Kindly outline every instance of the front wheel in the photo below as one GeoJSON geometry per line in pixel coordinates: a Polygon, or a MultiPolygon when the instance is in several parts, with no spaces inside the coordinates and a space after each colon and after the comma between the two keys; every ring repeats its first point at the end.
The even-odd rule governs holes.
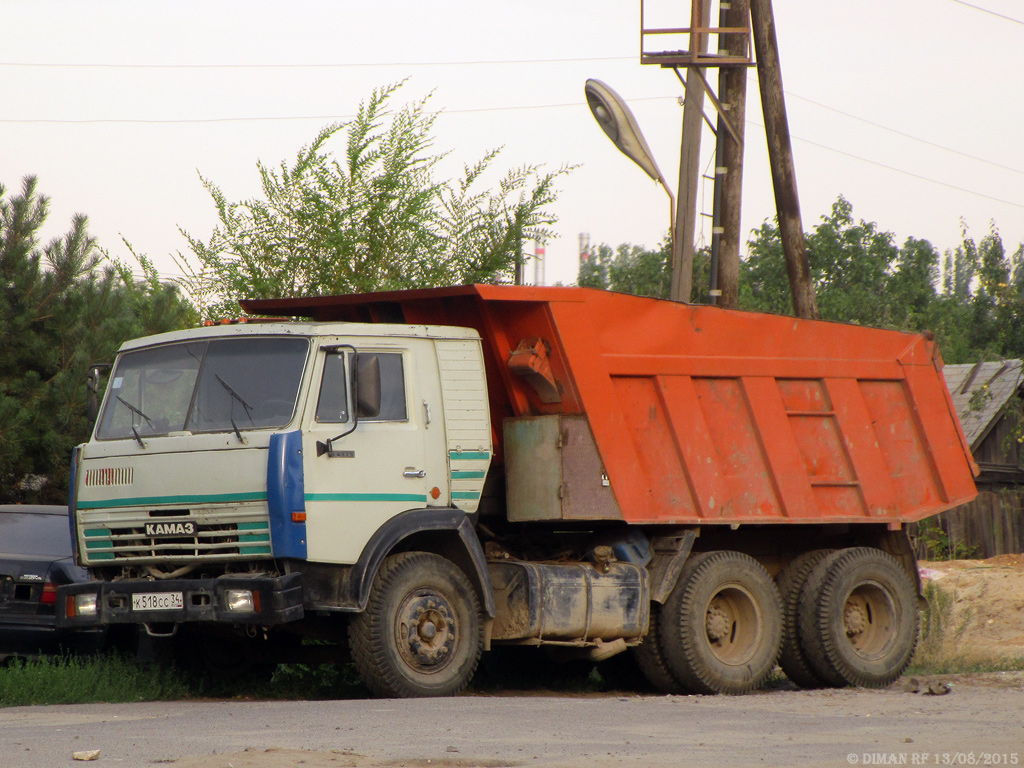
{"type": "Polygon", "coordinates": [[[352,619],[349,626],[349,641],[354,663],[367,687],[377,696],[401,698],[456,695],[466,687],[475,673],[482,651],[482,625],[480,604],[474,589],[463,572],[451,562],[437,555],[423,552],[407,552],[388,557],[375,577],[366,610],[352,619]]]}
{"type": "Polygon", "coordinates": [[[697,693],[742,694],[759,688],[772,672],[778,656],[782,629],[782,608],[778,590],[766,570],[753,558],[736,551],[718,551],[696,556],[685,568],[663,608],[660,625],[660,635],[666,662],[674,676],[686,688],[697,693]]]}

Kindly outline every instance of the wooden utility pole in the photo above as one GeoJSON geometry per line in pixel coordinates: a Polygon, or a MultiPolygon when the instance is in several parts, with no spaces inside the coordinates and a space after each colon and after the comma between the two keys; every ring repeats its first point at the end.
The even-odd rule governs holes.
{"type": "MultiPolygon", "coordinates": [[[[714,217],[712,244],[712,301],[730,309],[738,305],[739,251],[741,236],[740,219],[746,84],[746,68],[754,64],[750,48],[753,40],[781,238],[789,278],[794,311],[798,317],[817,318],[818,314],[804,240],[783,91],[776,34],[771,0],[719,0],[719,27],[708,27],[708,12],[713,0],[691,0],[690,27],[647,26],[643,0],[641,0],[641,63],[687,70],[686,107],[697,104],[694,79],[698,78],[718,112],[714,217]],[[652,41],[659,36],[677,37],[681,35],[689,37],[690,49],[652,50],[652,41]],[[719,67],[719,93],[717,97],[704,77],[704,69],[719,67]],[[718,51],[707,52],[708,35],[718,36],[718,51]]],[[[691,195],[689,163],[699,152],[699,131],[691,129],[685,111],[680,180],[674,234],[692,249],[692,234],[696,217],[691,195]]],[[[692,259],[683,264],[673,251],[673,299],[688,300],[690,292],[685,286],[692,283],[692,259]]]]}
{"type": "MultiPolygon", "coordinates": [[[[674,220],[672,278],[670,298],[675,301],[690,302],[692,295],[693,261],[695,228],[698,213],[697,202],[700,174],[700,151],[704,104],[704,90],[700,68],[688,66],[685,89],[677,204],[674,220]]],[[[700,20],[700,27],[709,27],[711,0],[698,0],[694,7],[694,13],[700,20]]],[[[693,42],[698,53],[706,53],[708,45],[708,33],[695,33],[693,42]]]]}
{"type": "Polygon", "coordinates": [[[790,284],[793,307],[796,317],[815,319],[819,317],[805,245],[784,96],[773,10],[771,0],[749,0],[759,85],[782,245],[790,284]]]}
{"type": "MultiPolygon", "coordinates": [[[[719,202],[719,226],[717,288],[721,291],[717,304],[725,308],[738,309],[741,228],[740,223],[744,146],[743,147],[747,71],[746,67],[730,66],[719,69],[719,96],[722,116],[716,133],[721,151],[716,152],[715,185],[722,184],[719,202]]],[[[723,28],[742,28],[748,26],[749,0],[732,0],[721,10],[719,26],[723,28]]],[[[749,55],[747,36],[738,34],[721,35],[722,46],[726,55],[740,57],[749,55]]]]}

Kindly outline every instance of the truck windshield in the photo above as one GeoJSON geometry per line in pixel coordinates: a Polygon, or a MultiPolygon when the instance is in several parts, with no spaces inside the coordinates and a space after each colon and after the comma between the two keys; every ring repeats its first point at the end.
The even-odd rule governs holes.
{"type": "Polygon", "coordinates": [[[212,432],[281,427],[291,421],[309,346],[308,340],[294,337],[227,339],[174,344],[126,353],[120,357],[111,376],[108,394],[97,432],[98,439],[121,439],[136,436],[164,435],[175,431],[212,432]]]}

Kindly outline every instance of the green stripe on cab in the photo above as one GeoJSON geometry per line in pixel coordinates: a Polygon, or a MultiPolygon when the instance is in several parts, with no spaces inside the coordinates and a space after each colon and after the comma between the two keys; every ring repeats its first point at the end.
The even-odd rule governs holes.
{"type": "Polygon", "coordinates": [[[307,502],[328,501],[353,502],[390,502],[394,501],[409,502],[417,502],[426,504],[427,500],[426,494],[380,493],[313,493],[304,495],[307,502]]]}
{"type": "Polygon", "coordinates": [[[231,502],[260,501],[266,501],[267,497],[266,492],[248,492],[240,493],[139,497],[90,501],[78,501],[76,505],[78,509],[86,509],[162,505],[192,505],[231,502]]]}

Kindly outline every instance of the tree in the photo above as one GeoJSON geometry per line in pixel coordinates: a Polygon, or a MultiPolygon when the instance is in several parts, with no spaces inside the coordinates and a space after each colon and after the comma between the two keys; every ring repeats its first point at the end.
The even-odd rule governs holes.
{"type": "Polygon", "coordinates": [[[578,284],[584,287],[598,287],[631,294],[664,298],[669,295],[671,277],[668,247],[664,246],[658,250],[648,250],[639,246],[623,243],[613,250],[608,244],[600,244],[580,266],[578,284]]]}
{"type": "MultiPolygon", "coordinates": [[[[614,249],[606,244],[599,245],[579,266],[577,285],[584,287],[593,287],[637,295],[664,298],[669,297],[671,285],[671,267],[670,244],[666,240],[656,251],[626,243],[621,244],[614,249]]],[[[695,303],[707,303],[710,253],[707,248],[697,249],[694,255],[694,284],[695,303]]]]}
{"type": "MultiPolygon", "coordinates": [[[[1009,256],[995,227],[977,244],[964,227],[961,244],[941,257],[928,241],[909,237],[898,249],[891,233],[881,231],[875,223],[854,220],[850,203],[839,196],[830,213],[805,237],[822,318],[913,331],[933,330],[947,362],[955,363],[1024,355],[1024,244],[1009,256]]],[[[788,289],[777,226],[765,221],[749,243],[749,253],[741,266],[741,307],[789,315],[788,289]]]]}
{"type": "MultiPolygon", "coordinates": [[[[938,254],[927,241],[908,239],[902,247],[897,247],[892,233],[880,231],[876,223],[854,220],[850,203],[840,195],[829,213],[805,236],[809,263],[822,319],[892,327],[910,327],[909,313],[922,311],[935,293],[938,254]]],[[[778,229],[774,223],[764,222],[749,244],[749,254],[741,265],[741,307],[791,315],[788,283],[778,229]]]]}
{"type": "Polygon", "coordinates": [[[181,327],[193,317],[191,308],[179,298],[176,288],[159,283],[151,264],[143,260],[145,279],[137,282],[125,266],[110,263],[87,231],[87,217],[77,214],[66,234],[40,246],[39,235],[47,215],[49,200],[37,192],[35,177],[24,178],[20,194],[6,199],[6,190],[0,184],[0,501],[65,502],[72,448],[87,438],[90,426],[87,419],[85,378],[89,363],[111,361],[121,342],[134,336],[181,327]]]}
{"type": "Polygon", "coordinates": [[[389,101],[401,83],[375,90],[351,122],[325,126],[309,146],[301,148],[292,166],[283,161],[277,169],[258,163],[263,197],[230,203],[216,183],[202,179],[216,206],[220,222],[206,242],[183,231],[200,267],[187,267],[186,286],[208,315],[238,313],[237,299],[347,293],[492,281],[510,277],[521,260],[523,239],[546,240],[551,234],[547,227],[557,220],[548,208],[556,199],[555,181],[568,167],[545,174],[532,164],[508,171],[495,190],[478,190],[500,150],[492,150],[455,180],[437,181],[434,175],[445,154],[432,153],[434,116],[426,111],[427,98],[390,112],[389,101]],[[348,136],[343,156],[337,160],[325,149],[330,139],[342,131],[348,136]]]}
{"type": "MultiPolygon", "coordinates": [[[[964,226],[961,244],[941,256],[928,240],[909,237],[898,247],[893,233],[882,231],[876,223],[854,219],[851,204],[841,195],[810,233],[805,235],[810,266],[822,319],[912,331],[934,331],[946,363],[956,363],[1024,356],[1024,243],[1009,255],[995,226],[977,243],[964,226]]],[[[654,252],[624,243],[614,250],[603,244],[580,267],[578,284],[652,296],[667,296],[669,266],[665,247],[654,252]]],[[[791,315],[790,287],[777,222],[765,221],[750,236],[747,255],[741,263],[740,304],[742,309],[791,315]]],[[[708,249],[696,253],[694,284],[699,293],[694,303],[707,303],[708,249]]]]}

